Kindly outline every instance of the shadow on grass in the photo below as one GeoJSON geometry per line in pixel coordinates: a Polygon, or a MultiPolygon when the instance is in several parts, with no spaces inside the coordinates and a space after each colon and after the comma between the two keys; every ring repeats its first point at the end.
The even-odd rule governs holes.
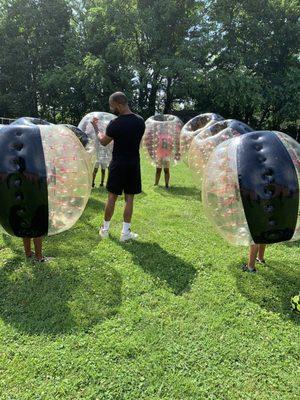
{"type": "Polygon", "coordinates": [[[20,238],[13,237],[5,233],[2,235],[2,239],[4,244],[2,247],[3,248],[7,247],[11,249],[13,252],[19,256],[24,255],[22,243],[22,239],[20,238]]]}
{"type": "Polygon", "coordinates": [[[193,198],[197,200],[201,200],[201,191],[195,187],[172,186],[170,186],[169,190],[164,187],[158,186],[159,187],[155,187],[155,191],[164,196],[179,196],[185,198],[193,198]]]}
{"type": "Polygon", "coordinates": [[[87,329],[91,326],[116,314],[121,303],[121,278],[117,271],[94,259],[90,254],[95,248],[99,242],[96,225],[90,221],[95,219],[95,213],[103,210],[104,204],[100,201],[91,198],[83,215],[75,227],[68,231],[45,239],[46,254],[55,257],[51,263],[35,265],[24,261],[22,242],[20,238],[3,235],[4,245],[8,247],[14,252],[14,256],[8,259],[0,268],[0,317],[7,322],[30,334],[49,334],[68,333],[80,329],[87,329]]]}
{"type": "Polygon", "coordinates": [[[75,257],[82,258],[89,257],[89,255],[95,248],[99,243],[98,229],[99,228],[87,222],[82,226],[78,226],[69,231],[63,233],[46,239],[47,247],[47,255],[64,258],[75,257]]]}
{"type": "Polygon", "coordinates": [[[281,244],[287,247],[293,248],[294,247],[300,247],[300,240],[296,241],[284,242],[281,244]]]}
{"type": "Polygon", "coordinates": [[[93,198],[95,197],[90,197],[85,210],[81,218],[81,219],[86,220],[87,220],[90,218],[95,216],[95,213],[102,213],[105,207],[105,203],[103,201],[93,198]]]}
{"type": "Polygon", "coordinates": [[[196,269],[190,264],[185,262],[175,255],[169,253],[156,243],[137,242],[121,243],[117,238],[112,238],[113,241],[133,256],[133,263],[140,266],[145,272],[162,281],[166,282],[168,285],[176,295],[181,295],[191,289],[191,285],[197,274],[196,269]]]}
{"type": "Polygon", "coordinates": [[[45,264],[36,265],[23,262],[20,256],[7,260],[5,265],[0,268],[0,316],[4,321],[29,334],[54,334],[71,333],[78,330],[88,329],[93,325],[115,315],[121,303],[121,277],[114,269],[99,265],[90,259],[84,262],[80,269],[75,265],[76,261],[69,260],[68,266],[64,265],[58,266],[55,261],[45,264]]]}
{"type": "Polygon", "coordinates": [[[240,271],[240,265],[230,266],[230,271],[235,275],[238,289],[240,293],[250,301],[269,311],[277,313],[285,320],[288,320],[298,324],[300,323],[300,317],[291,310],[290,300],[292,296],[298,293],[300,288],[300,280],[298,268],[299,266],[295,264],[291,265],[284,264],[276,261],[272,261],[266,266],[259,266],[259,270],[257,274],[251,274],[240,271]]]}

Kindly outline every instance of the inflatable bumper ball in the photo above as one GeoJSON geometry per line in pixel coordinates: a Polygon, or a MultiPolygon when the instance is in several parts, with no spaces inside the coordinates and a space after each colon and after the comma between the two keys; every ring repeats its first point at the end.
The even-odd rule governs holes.
{"type": "Polygon", "coordinates": [[[242,135],[249,132],[254,131],[249,126],[239,121],[235,120],[225,120],[215,124],[195,137],[190,147],[189,154],[189,167],[195,172],[197,179],[202,184],[203,173],[209,158],[213,150],[221,143],[231,138],[242,135]],[[209,131],[213,131],[212,135],[202,139],[202,133],[209,131]]]}
{"type": "Polygon", "coordinates": [[[19,125],[10,125],[0,129],[0,197],[1,201],[0,216],[0,224],[7,233],[20,237],[37,237],[56,234],[70,229],[76,222],[84,210],[90,195],[91,187],[89,183],[89,161],[88,156],[82,145],[70,130],[62,126],[50,125],[29,126],[19,125]]]}
{"type": "Polygon", "coordinates": [[[76,136],[84,147],[85,148],[86,148],[89,142],[89,140],[87,134],[77,127],[69,124],[62,124],[62,126],[64,126],[71,130],[76,136]]]}
{"type": "Polygon", "coordinates": [[[154,166],[161,167],[164,165],[177,164],[180,160],[180,136],[182,125],[182,121],[176,116],[165,114],[167,115],[156,115],[147,119],[146,124],[146,128],[143,140],[143,146],[151,160],[151,162],[154,166]]]}
{"type": "Polygon", "coordinates": [[[294,140],[283,133],[267,131],[259,131],[250,133],[226,141],[219,145],[212,154],[205,170],[203,184],[203,201],[205,213],[221,235],[229,242],[236,245],[266,244],[300,239],[299,185],[300,179],[300,145],[294,140]]]}
{"type": "Polygon", "coordinates": [[[10,125],[25,125],[29,126],[34,125],[53,125],[47,121],[44,120],[39,118],[27,117],[21,117],[11,123],[10,125]]]}
{"type": "Polygon", "coordinates": [[[180,149],[181,155],[186,163],[187,161],[187,157],[188,151],[194,137],[199,134],[201,130],[207,128],[212,125],[219,121],[224,120],[224,118],[217,114],[213,113],[204,113],[206,114],[201,114],[193,118],[184,125],[181,132],[180,141],[180,149]]]}
{"type": "Polygon", "coordinates": [[[93,166],[99,167],[99,165],[103,165],[103,169],[107,168],[112,158],[113,142],[112,142],[107,146],[102,146],[100,142],[93,126],[91,122],[93,118],[97,118],[98,120],[97,124],[99,133],[104,134],[109,123],[117,117],[111,113],[101,112],[91,112],[84,117],[79,124],[78,127],[79,128],[86,133],[91,143],[90,147],[94,147],[95,151],[95,155],[94,159],[93,166]]]}

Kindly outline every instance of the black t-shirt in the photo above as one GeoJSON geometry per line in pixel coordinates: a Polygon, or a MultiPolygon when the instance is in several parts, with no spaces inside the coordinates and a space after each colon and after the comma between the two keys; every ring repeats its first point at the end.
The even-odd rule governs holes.
{"type": "Polygon", "coordinates": [[[142,117],[132,113],[132,114],[121,115],[117,118],[109,123],[106,130],[106,135],[114,139],[113,154],[113,161],[132,162],[139,161],[139,155],[140,143],[145,130],[145,123],[142,117]]]}

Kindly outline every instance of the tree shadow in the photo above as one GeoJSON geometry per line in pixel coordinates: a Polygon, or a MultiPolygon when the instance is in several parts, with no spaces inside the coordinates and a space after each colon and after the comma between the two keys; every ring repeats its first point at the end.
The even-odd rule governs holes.
{"type": "Polygon", "coordinates": [[[18,329],[29,334],[37,335],[49,334],[54,335],[71,333],[78,330],[88,329],[93,325],[116,314],[121,303],[121,276],[114,270],[102,265],[95,265],[95,261],[88,260],[80,270],[74,261],[65,266],[58,266],[53,262],[37,265],[23,262],[19,256],[8,260],[4,266],[0,268],[0,312],[1,318],[18,329]]]}
{"type": "Polygon", "coordinates": [[[79,221],[82,219],[85,220],[90,219],[88,218],[93,217],[95,216],[95,212],[103,212],[103,211],[105,207],[105,203],[100,200],[93,198],[95,197],[90,197],[84,212],[79,221]]]}
{"type": "Polygon", "coordinates": [[[167,189],[165,187],[157,186],[156,188],[155,186],[155,191],[164,196],[179,196],[185,198],[193,198],[197,200],[201,199],[201,192],[198,188],[194,187],[175,186],[171,186],[169,187],[171,188],[167,189]]]}
{"type": "Polygon", "coordinates": [[[14,256],[8,259],[5,264],[0,267],[0,315],[5,321],[30,334],[51,334],[68,333],[80,329],[87,329],[92,325],[112,316],[115,315],[121,302],[121,277],[114,269],[90,255],[99,242],[96,225],[92,222],[95,218],[95,211],[103,210],[104,204],[100,201],[91,198],[85,211],[75,227],[68,231],[45,239],[47,254],[56,257],[48,264],[35,264],[24,261],[21,239],[3,234],[3,244],[14,252],[14,256]]]}
{"type": "Polygon", "coordinates": [[[139,241],[133,242],[123,243],[115,238],[112,238],[113,241],[133,256],[133,262],[141,267],[145,272],[166,283],[176,295],[180,295],[191,290],[191,286],[197,275],[197,270],[190,264],[182,260],[178,257],[169,253],[156,243],[138,242],[139,241]]]}
{"type": "Polygon", "coordinates": [[[45,241],[47,244],[47,254],[54,257],[69,258],[71,253],[72,258],[88,257],[89,255],[95,248],[99,244],[98,227],[86,222],[84,226],[80,225],[76,227],[71,230],[49,238],[46,238],[45,241]],[[73,235],[76,234],[77,238],[73,235]]]}
{"type": "Polygon", "coordinates": [[[287,265],[277,261],[273,261],[264,266],[260,266],[258,273],[253,275],[241,271],[240,264],[228,267],[235,276],[239,292],[250,301],[257,304],[268,311],[279,313],[282,319],[291,321],[297,324],[300,324],[300,316],[299,316],[291,310],[290,300],[292,296],[298,293],[300,288],[300,279],[298,271],[299,266],[295,263],[292,265],[287,265]]]}
{"type": "Polygon", "coordinates": [[[4,245],[0,247],[4,248],[7,247],[13,251],[16,255],[21,256],[23,253],[23,248],[21,244],[21,239],[16,237],[11,236],[7,234],[3,233],[2,238],[4,245]]]}

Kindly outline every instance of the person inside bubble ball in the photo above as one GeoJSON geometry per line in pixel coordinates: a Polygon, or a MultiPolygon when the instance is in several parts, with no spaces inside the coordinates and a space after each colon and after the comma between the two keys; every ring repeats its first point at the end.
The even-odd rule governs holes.
{"type": "Polygon", "coordinates": [[[242,265],[242,269],[244,272],[248,272],[253,273],[257,272],[255,265],[256,262],[260,264],[265,264],[264,254],[265,254],[266,245],[264,244],[255,244],[250,246],[249,250],[248,263],[242,265]]]}
{"type": "MultiPolygon", "coordinates": [[[[43,237],[39,237],[33,238],[24,237],[22,238],[23,242],[23,246],[25,255],[27,261],[33,261],[37,263],[43,263],[48,262],[52,260],[52,257],[46,257],[43,255],[42,246],[43,237]],[[33,240],[34,248],[34,253],[32,250],[32,242],[33,240]]],[[[56,170],[55,165],[51,166],[51,171],[49,177],[49,182],[56,182],[56,170]]],[[[35,175],[27,173],[24,173],[27,179],[33,181],[37,182],[37,178],[38,179],[35,175]]]]}
{"type": "MultiPolygon", "coordinates": [[[[105,177],[106,173],[107,163],[106,162],[102,162],[96,161],[93,173],[93,177],[92,186],[94,189],[95,185],[95,181],[99,168],[101,169],[101,174],[100,187],[103,187],[104,185],[105,177]]],[[[104,153],[103,151],[101,156],[102,158],[106,156],[104,153]]],[[[98,151],[101,152],[101,149],[98,151]]]]}
{"type": "MultiPolygon", "coordinates": [[[[101,145],[106,146],[113,140],[113,147],[112,160],[109,167],[109,174],[107,183],[108,197],[105,209],[104,220],[102,225],[99,230],[99,235],[101,239],[108,238],[111,219],[114,213],[116,203],[118,196],[124,192],[125,198],[125,204],[123,216],[123,226],[120,241],[126,241],[133,239],[137,239],[138,235],[132,232],[130,228],[133,211],[134,196],[142,191],[141,173],[140,166],[140,145],[145,129],[145,123],[142,117],[135,114],[130,110],[127,97],[123,92],[116,92],[111,95],[109,99],[110,111],[118,116],[108,124],[105,134],[97,132],[101,145]]],[[[97,118],[93,118],[92,123],[96,131],[98,130],[97,123],[97,118]]]]}
{"type": "Polygon", "coordinates": [[[165,186],[167,190],[169,188],[170,176],[170,161],[173,149],[173,136],[169,134],[165,128],[161,124],[158,128],[158,141],[156,153],[156,169],[155,182],[155,186],[158,186],[160,180],[162,169],[164,169],[165,181],[165,186]]]}

